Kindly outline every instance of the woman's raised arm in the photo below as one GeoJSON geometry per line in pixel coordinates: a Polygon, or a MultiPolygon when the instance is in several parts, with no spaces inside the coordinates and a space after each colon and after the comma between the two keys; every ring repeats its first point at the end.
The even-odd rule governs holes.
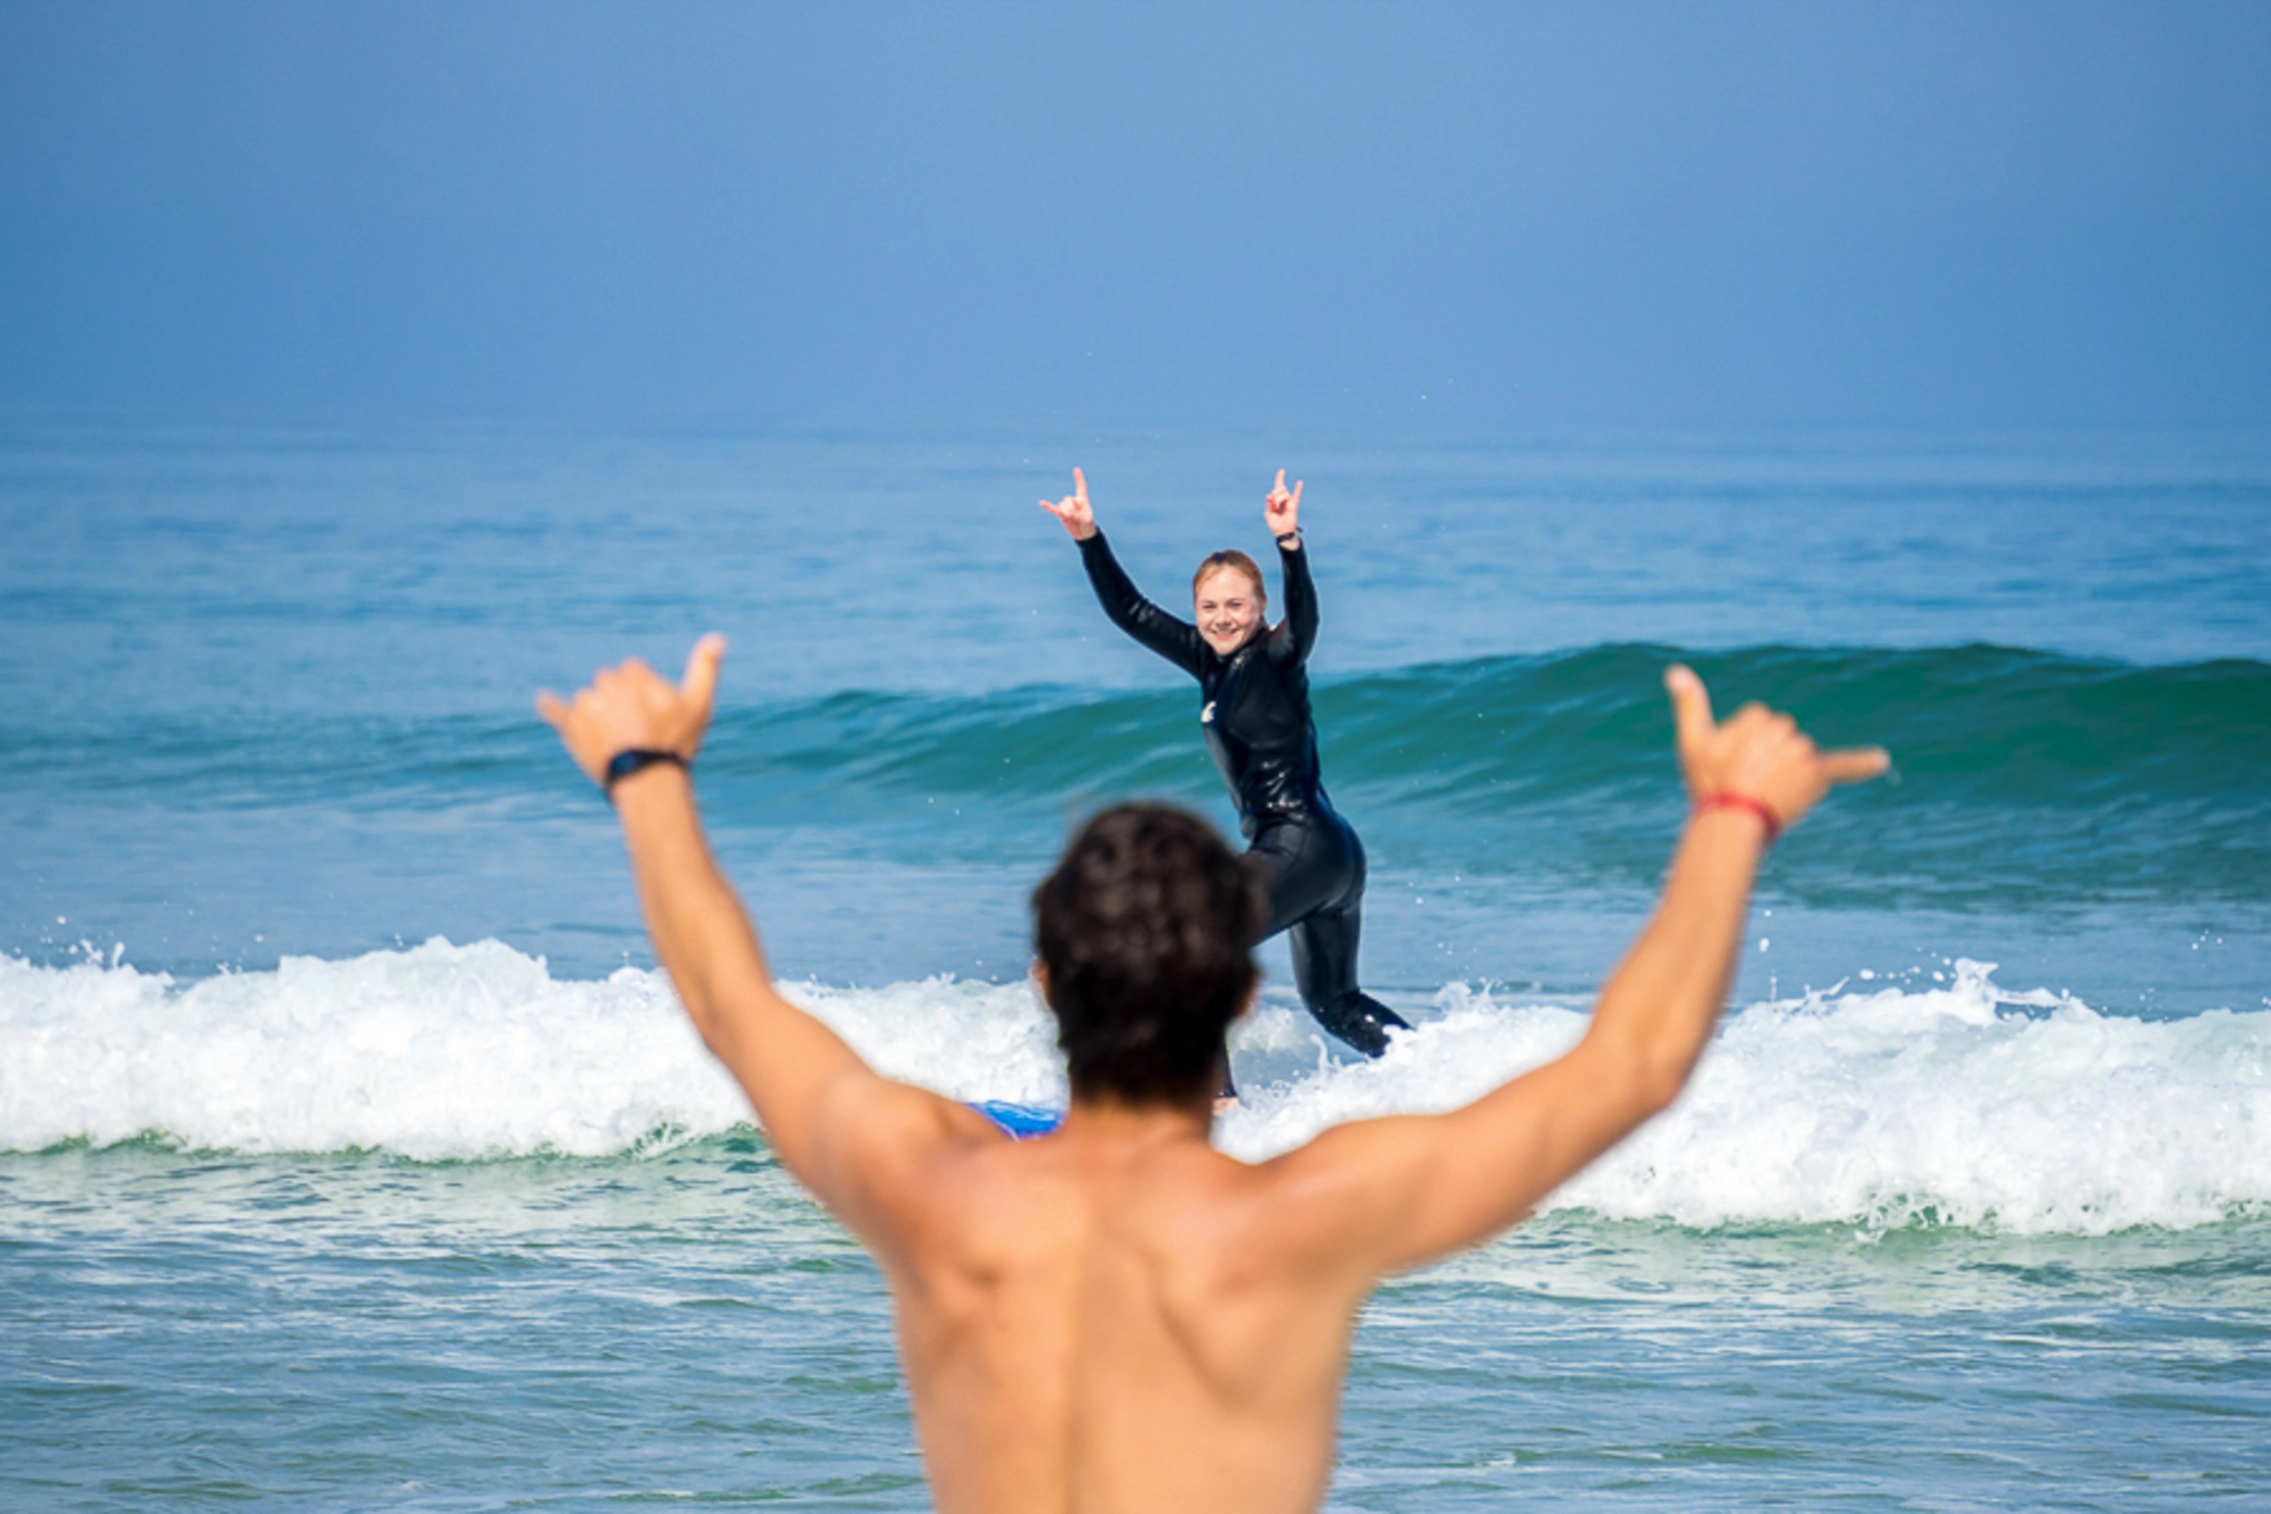
{"type": "Polygon", "coordinates": [[[1135,641],[1196,677],[1201,673],[1207,649],[1195,626],[1168,613],[1142,595],[1114,557],[1106,540],[1096,524],[1081,470],[1074,469],[1075,492],[1056,502],[1041,500],[1041,506],[1059,519],[1079,546],[1090,584],[1109,619],[1135,641]]]}
{"type": "Polygon", "coordinates": [[[1277,539],[1284,590],[1285,618],[1272,633],[1268,648],[1272,661],[1282,667],[1300,666],[1313,648],[1320,623],[1320,612],[1299,529],[1299,509],[1303,483],[1297,479],[1290,491],[1285,488],[1285,471],[1281,468],[1265,501],[1265,523],[1277,539]]]}

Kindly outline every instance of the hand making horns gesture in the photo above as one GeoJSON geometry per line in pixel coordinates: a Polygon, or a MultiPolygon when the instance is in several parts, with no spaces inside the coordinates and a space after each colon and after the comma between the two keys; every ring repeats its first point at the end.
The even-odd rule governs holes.
{"type": "Polygon", "coordinates": [[[1789,715],[1749,702],[1723,723],[1714,720],[1707,690],[1699,676],[1684,665],[1672,665],[1664,678],[1674,709],[1679,760],[1691,797],[1698,802],[1731,799],[1764,806],[1773,821],[1768,835],[1797,823],[1835,784],[1868,780],[1886,772],[1890,759],[1884,749],[1874,747],[1820,752],[1789,715]]]}
{"type": "Polygon", "coordinates": [[[1298,514],[1303,483],[1297,479],[1289,493],[1285,484],[1285,469],[1277,470],[1275,482],[1265,501],[1265,523],[1273,536],[1283,537],[1298,530],[1298,514]]]}
{"type": "Polygon", "coordinates": [[[1044,498],[1039,502],[1041,507],[1056,517],[1075,540],[1085,540],[1096,534],[1097,528],[1086,490],[1085,480],[1081,470],[1076,467],[1073,471],[1075,492],[1054,503],[1044,498]]]}

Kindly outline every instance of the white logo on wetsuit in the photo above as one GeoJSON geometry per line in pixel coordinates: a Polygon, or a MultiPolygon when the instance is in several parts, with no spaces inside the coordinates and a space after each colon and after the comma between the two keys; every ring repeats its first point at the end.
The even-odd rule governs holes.
{"type": "Polygon", "coordinates": [[[1212,724],[1215,710],[1215,701],[1209,700],[1203,708],[1200,717],[1201,724],[1212,724]]]}

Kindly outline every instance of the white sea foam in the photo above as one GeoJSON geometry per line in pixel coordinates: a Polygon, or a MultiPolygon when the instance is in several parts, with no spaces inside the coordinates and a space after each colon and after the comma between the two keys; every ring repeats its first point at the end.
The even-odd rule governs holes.
{"type": "MultiPolygon", "coordinates": [[[[2222,1011],[2160,1023],[2099,1013],[2068,997],[1998,990],[1989,965],[1961,961],[1952,984],[1917,993],[1893,989],[1757,1005],[1730,1016],[1680,1102],[1550,1199],[1546,1208],[1586,1208],[1616,1218],[1660,1217],[1704,1227],[1744,1221],[1901,1223],[1919,1218],[2023,1232],[2103,1233],[2136,1225],[2191,1226],[2271,1203],[2271,1013],[2222,1011]]],[[[1377,1113],[1449,1108],[1558,1053],[1581,1034],[1583,1017],[1556,1007],[1505,1008],[1456,984],[1437,997],[1440,1012],[1374,1063],[1339,1064],[1305,1085],[1261,1091],[1225,1132],[1225,1146],[1252,1159],[1291,1147],[1331,1123],[1377,1113]]]]}
{"type": "MultiPolygon", "coordinates": [[[[1947,987],[1822,995],[1734,1013],[1683,1099],[1669,1112],[1548,1202],[1618,1217],[1662,1217],[1698,1227],[1746,1221],[1899,1223],[1918,1216],[2009,1230],[2100,1233],[2139,1224],[2187,1226],[2271,1203],[2271,1012],[2221,1012],[2161,1022],[2098,1013],[2071,999],[1998,990],[1985,966],[1965,963],[1947,987]]],[[[381,1149],[420,1159],[613,1154],[727,1130],[749,1118],[743,1098],[699,1046],[660,975],[627,969],[602,982],[555,981],[542,963],[496,943],[434,943],[337,962],[288,958],[276,972],[232,973],[190,984],[100,961],[53,969],[0,958],[0,1149],[31,1152],[74,1139],[103,1145],[152,1134],[188,1147],[263,1152],[381,1149]]],[[[1298,1008],[1268,1004],[1236,1033],[1247,1103],[1222,1126],[1223,1146],[1243,1158],[1266,1158],[1343,1119],[1452,1106],[1567,1048],[1585,1023],[1571,1008],[1507,1004],[1454,984],[1411,1012],[1421,1023],[1375,1064],[1330,1052],[1298,1008]]],[[[1047,1018],[1028,987],[934,980],[870,989],[787,986],[881,1069],[963,1098],[1060,1103],[1065,1089],[1047,1018]]]]}
{"type": "MultiPolygon", "coordinates": [[[[440,940],[337,962],[287,957],[274,972],[229,973],[191,984],[96,961],[56,970],[0,957],[0,1150],[36,1150],[74,1139],[105,1145],[151,1133],[188,1147],[257,1152],[381,1149],[427,1160],[532,1154],[604,1155],[723,1131],[751,1118],[745,1099],[699,1044],[662,975],[627,968],[600,982],[554,980],[542,962],[493,941],[461,947],[440,940]]],[[[1063,1097],[1039,1008],[1026,988],[934,982],[868,991],[786,986],[886,1071],[947,1089],[983,1088],[983,1096],[1043,1103],[1063,1097]]]]}

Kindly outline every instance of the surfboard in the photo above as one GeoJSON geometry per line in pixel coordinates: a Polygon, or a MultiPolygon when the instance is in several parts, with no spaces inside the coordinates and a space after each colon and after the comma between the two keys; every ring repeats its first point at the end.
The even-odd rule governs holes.
{"type": "Polygon", "coordinates": [[[970,1106],[1016,1139],[1027,1139],[1053,1132],[1063,1120],[1063,1111],[1001,1101],[972,1102],[970,1106]]]}

